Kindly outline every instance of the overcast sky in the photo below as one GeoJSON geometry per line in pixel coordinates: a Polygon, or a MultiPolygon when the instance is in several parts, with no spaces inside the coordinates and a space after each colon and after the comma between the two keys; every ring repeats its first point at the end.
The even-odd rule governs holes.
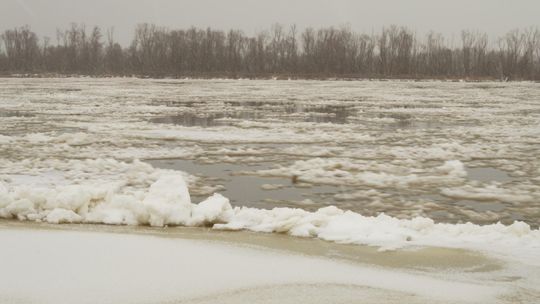
{"type": "Polygon", "coordinates": [[[296,24],[301,28],[308,26],[349,25],[353,30],[369,32],[391,24],[405,25],[420,33],[432,30],[443,33],[447,36],[458,35],[462,29],[477,29],[492,35],[499,35],[517,27],[540,26],[540,0],[290,0],[97,0],[0,0],[0,30],[28,24],[38,34],[55,38],[56,28],[66,28],[71,22],[84,23],[88,26],[98,25],[103,28],[114,26],[117,39],[125,44],[131,39],[134,27],[137,23],[148,22],[173,28],[182,28],[193,26],[225,29],[234,28],[243,30],[249,34],[268,28],[275,22],[286,24],[296,24]]]}

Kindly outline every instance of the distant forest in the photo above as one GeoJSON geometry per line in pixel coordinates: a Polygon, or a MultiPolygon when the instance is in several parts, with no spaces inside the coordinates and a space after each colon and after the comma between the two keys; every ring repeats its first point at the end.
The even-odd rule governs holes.
{"type": "Polygon", "coordinates": [[[149,24],[141,24],[136,27],[131,44],[125,48],[116,42],[113,29],[103,31],[98,27],[87,29],[85,25],[73,24],[66,30],[58,30],[55,39],[40,38],[27,26],[4,31],[0,36],[0,74],[32,74],[118,76],[130,75],[156,77],[251,77],[255,78],[274,77],[315,78],[337,77],[344,78],[426,78],[528,80],[540,80],[540,32],[538,28],[510,31],[506,35],[492,39],[484,33],[473,31],[464,31],[451,42],[440,34],[433,32],[420,36],[406,27],[390,26],[370,34],[358,33],[346,27],[340,28],[330,27],[317,29],[309,28],[299,31],[296,26],[286,27],[276,24],[266,31],[250,36],[238,30],[227,31],[195,28],[174,30],[149,24]]]}

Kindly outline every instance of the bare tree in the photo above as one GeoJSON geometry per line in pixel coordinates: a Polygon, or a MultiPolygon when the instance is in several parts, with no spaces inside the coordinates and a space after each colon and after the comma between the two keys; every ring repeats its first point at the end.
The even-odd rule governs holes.
{"type": "Polygon", "coordinates": [[[88,33],[84,24],[73,24],[66,30],[57,30],[56,44],[47,38],[40,40],[27,26],[4,31],[0,36],[0,70],[6,72],[39,72],[124,75],[129,74],[161,76],[173,76],[192,75],[201,76],[224,75],[235,77],[240,75],[259,76],[269,75],[312,76],[319,77],[336,76],[350,77],[450,77],[540,79],[540,31],[536,28],[512,31],[498,40],[497,48],[489,47],[488,35],[475,31],[462,31],[461,36],[461,47],[455,47],[448,43],[441,34],[430,32],[424,37],[419,37],[405,27],[391,26],[370,34],[358,33],[347,27],[306,28],[299,33],[296,26],[285,27],[279,24],[273,25],[269,31],[263,31],[251,37],[238,30],[223,31],[219,30],[191,28],[183,30],[171,30],[151,24],[140,24],[136,27],[131,45],[124,48],[114,40],[114,29],[107,30],[105,44],[100,28],[94,26],[88,33]]]}

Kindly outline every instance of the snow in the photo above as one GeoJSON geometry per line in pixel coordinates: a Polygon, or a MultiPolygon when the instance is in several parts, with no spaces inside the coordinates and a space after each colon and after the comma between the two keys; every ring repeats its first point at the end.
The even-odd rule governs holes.
{"type": "MultiPolygon", "coordinates": [[[[375,295],[379,300],[392,296],[414,296],[414,301],[430,303],[464,303],[491,302],[506,290],[500,286],[439,278],[426,274],[415,274],[404,271],[370,267],[321,258],[298,255],[277,251],[241,247],[228,244],[181,239],[106,233],[3,229],[0,233],[0,244],[11,244],[0,251],[0,260],[4,262],[0,276],[0,302],[57,304],[70,303],[166,303],[192,299],[220,293],[255,289],[267,286],[281,286],[309,284],[318,284],[324,289],[333,285],[346,285],[352,288],[369,288],[363,291],[366,297],[375,295]]],[[[272,297],[279,304],[283,296],[279,292],[272,297]]],[[[238,303],[251,303],[250,299],[238,299],[238,303]]],[[[339,299],[340,295],[335,293],[333,300],[339,299]]]]}

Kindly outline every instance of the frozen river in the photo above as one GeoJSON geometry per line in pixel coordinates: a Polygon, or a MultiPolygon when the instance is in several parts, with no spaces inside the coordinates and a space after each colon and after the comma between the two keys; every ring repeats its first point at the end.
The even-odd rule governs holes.
{"type": "MultiPolygon", "coordinates": [[[[428,246],[473,250],[514,264],[510,275],[524,293],[511,296],[527,301],[539,295],[534,285],[539,282],[540,248],[540,83],[371,81],[156,80],[127,78],[100,79],[84,78],[48,79],[24,79],[0,78],[0,218],[42,222],[158,226],[202,226],[220,230],[247,230],[257,232],[274,232],[341,243],[376,246],[381,251],[428,246]]],[[[9,228],[1,236],[7,240],[31,238],[31,234],[9,228]]],[[[89,242],[110,242],[89,236],[89,242]]],[[[43,235],[44,239],[57,240],[55,235],[43,235]]],[[[482,274],[472,281],[482,282],[482,274]]],[[[302,285],[307,291],[314,285],[302,285]]]]}
{"type": "MultiPolygon", "coordinates": [[[[264,208],[295,207],[312,210],[331,205],[368,215],[383,213],[399,218],[428,217],[438,222],[511,223],[518,219],[536,228],[540,222],[540,83],[475,83],[368,81],[343,82],[315,81],[224,81],[108,79],[2,79],[0,94],[0,152],[3,156],[0,174],[6,179],[13,173],[34,175],[45,170],[59,178],[66,168],[55,168],[69,161],[79,162],[88,159],[113,159],[128,162],[138,158],[159,168],[179,169],[190,174],[189,187],[194,201],[199,201],[216,191],[223,193],[236,205],[264,208]]],[[[24,178],[10,177],[18,182],[24,178]]]]}

